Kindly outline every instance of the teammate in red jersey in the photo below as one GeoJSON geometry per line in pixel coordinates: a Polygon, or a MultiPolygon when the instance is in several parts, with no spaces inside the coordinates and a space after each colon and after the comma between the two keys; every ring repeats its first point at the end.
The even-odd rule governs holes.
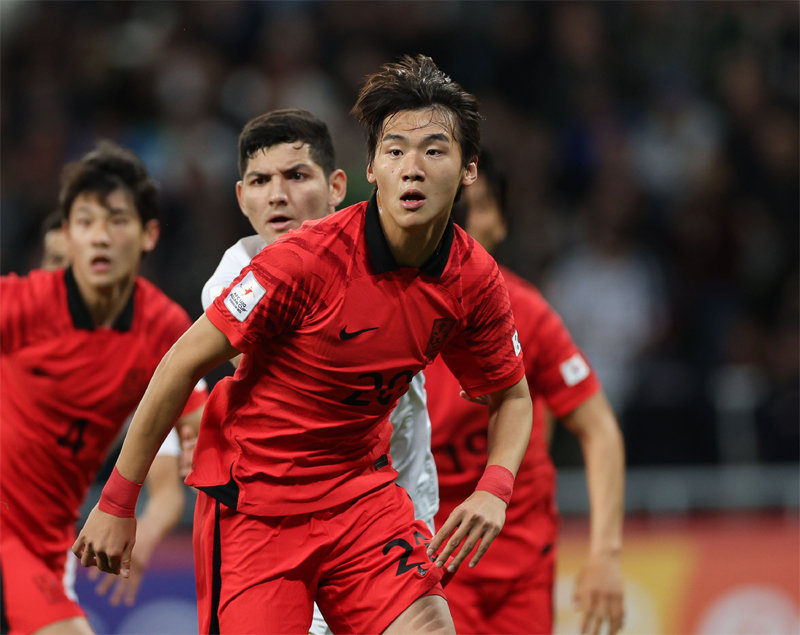
{"type": "MultiPolygon", "coordinates": [[[[11,275],[0,278],[0,376],[3,388],[0,400],[0,567],[2,571],[2,622],[8,633],[88,633],[92,631],[72,592],[65,561],[83,499],[119,430],[139,401],[160,358],[191,323],[185,312],[148,282],[136,276],[142,253],[154,248],[158,235],[157,192],[140,161],[132,154],[108,143],[64,169],[60,205],[72,265],[66,269],[36,270],[24,277],[11,275]]],[[[163,461],[147,481],[152,495],[142,519],[137,563],[144,564],[157,540],[178,521],[185,501],[177,475],[177,462],[174,458],[171,473],[163,461]]],[[[185,409],[181,425],[196,425],[205,393],[197,390],[185,409]]],[[[133,587],[120,591],[130,598],[137,588],[133,587]]]]}
{"type": "MultiPolygon", "coordinates": [[[[90,579],[100,580],[95,590],[100,595],[108,595],[110,604],[116,606],[123,602],[130,607],[134,603],[146,569],[154,550],[165,533],[179,521],[185,506],[185,489],[182,476],[187,475],[191,460],[191,448],[182,454],[178,432],[173,429],[160,448],[148,474],[148,502],[137,531],[137,547],[133,555],[130,577],[115,576],[92,569],[89,574],[90,579]]],[[[55,270],[69,266],[70,258],[66,232],[62,213],[57,209],[44,220],[42,227],[42,254],[40,268],[46,270],[55,270]]],[[[195,441],[201,413],[199,409],[192,412],[192,426],[183,426],[182,431],[188,443],[195,441]]],[[[66,563],[69,581],[74,578],[75,559],[69,558],[66,563]]],[[[205,399],[206,385],[202,379],[196,389],[205,399]]],[[[118,434],[113,446],[120,444],[127,425],[118,434]]]]}
{"type": "MultiPolygon", "coordinates": [[[[623,524],[624,456],[622,437],[613,412],[604,397],[597,377],[558,317],[535,287],[501,266],[517,324],[533,406],[533,430],[527,452],[519,469],[505,527],[477,569],[461,570],[447,582],[446,590],[458,633],[552,633],[553,624],[553,591],[557,530],[554,469],[548,453],[545,430],[548,410],[579,438],[586,464],[591,513],[590,553],[579,574],[574,597],[577,608],[585,614],[581,631],[597,633],[607,620],[610,634],[619,631],[623,616],[623,594],[619,562],[623,524]]],[[[487,457],[487,408],[460,398],[458,381],[439,360],[426,369],[433,446],[440,486],[440,508],[435,523],[442,523],[464,496],[474,488],[487,457]]],[[[467,232],[490,252],[506,238],[505,177],[485,152],[480,159],[480,177],[463,192],[467,232]]]]}
{"type": "Polygon", "coordinates": [[[189,482],[201,490],[194,529],[197,576],[210,579],[211,597],[199,597],[202,632],[308,632],[315,598],[334,633],[455,632],[440,583],[444,565],[455,570],[468,555],[475,565],[503,526],[507,500],[530,433],[530,402],[508,297],[495,262],[449,219],[456,192],[476,179],[480,119],[476,100],[441,72],[429,58],[420,56],[385,66],[367,78],[352,112],[368,130],[368,180],[377,186],[373,198],[307,224],[265,247],[174,346],[161,364],[136,415],[111,478],[72,549],[85,565],[116,572],[126,568],[136,521],[126,518],[154,453],[197,377],[241,351],[245,354],[235,376],[217,384],[206,407],[189,482]],[[425,523],[415,520],[413,506],[405,491],[393,484],[395,473],[387,453],[391,431],[388,416],[412,377],[441,352],[471,396],[487,395],[493,424],[485,478],[432,538],[425,523]]]}

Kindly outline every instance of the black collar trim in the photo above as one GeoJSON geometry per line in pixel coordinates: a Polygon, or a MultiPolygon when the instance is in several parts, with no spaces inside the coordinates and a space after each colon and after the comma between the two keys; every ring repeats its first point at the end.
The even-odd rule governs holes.
{"type": "MultiPolygon", "coordinates": [[[[66,286],[68,306],[74,328],[82,330],[95,330],[95,325],[81,295],[71,267],[64,271],[64,277],[66,286]]],[[[123,332],[130,331],[133,322],[134,310],[134,297],[135,293],[131,293],[130,297],[123,310],[117,318],[112,326],[114,330],[123,332]]]]}
{"type": "MultiPolygon", "coordinates": [[[[400,269],[390,249],[384,233],[380,224],[376,193],[372,194],[366,209],[365,234],[369,256],[377,273],[384,273],[400,269]]],[[[454,230],[452,217],[450,217],[441,240],[431,257],[419,268],[422,273],[435,277],[441,277],[447,264],[449,257],[454,237],[454,230]]]]}

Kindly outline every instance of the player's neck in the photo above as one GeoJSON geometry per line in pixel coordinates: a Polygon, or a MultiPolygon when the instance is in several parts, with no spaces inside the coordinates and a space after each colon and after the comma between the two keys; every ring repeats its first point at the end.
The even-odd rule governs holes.
{"type": "Polygon", "coordinates": [[[419,268],[427,262],[436,250],[446,229],[450,214],[443,214],[425,225],[402,228],[386,222],[383,215],[379,215],[382,229],[390,250],[397,264],[401,266],[419,268]]]}
{"type": "Polygon", "coordinates": [[[136,274],[132,274],[124,279],[112,285],[99,287],[91,285],[86,280],[82,280],[79,276],[75,276],[77,286],[84,303],[91,317],[95,327],[100,328],[104,327],[111,328],[126,306],[134,287],[136,274]]]}

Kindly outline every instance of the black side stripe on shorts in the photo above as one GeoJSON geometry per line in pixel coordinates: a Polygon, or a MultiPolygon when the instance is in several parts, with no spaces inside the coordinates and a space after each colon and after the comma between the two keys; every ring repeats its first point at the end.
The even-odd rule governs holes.
{"type": "Polygon", "coordinates": [[[0,560],[0,634],[5,635],[10,632],[10,628],[6,612],[4,591],[2,571],[2,563],[0,560]]]}
{"type": "Polygon", "coordinates": [[[220,502],[216,500],[215,507],[215,524],[213,545],[212,576],[212,590],[211,617],[209,629],[209,635],[219,635],[220,633],[218,614],[221,590],[221,551],[220,528],[220,502]]]}

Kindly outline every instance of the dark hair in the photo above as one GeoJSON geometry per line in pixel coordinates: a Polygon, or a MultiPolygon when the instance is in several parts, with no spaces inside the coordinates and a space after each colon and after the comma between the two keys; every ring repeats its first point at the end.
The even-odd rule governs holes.
{"type": "Polygon", "coordinates": [[[248,161],[259,150],[283,143],[301,142],[309,144],[311,157],[322,169],[327,178],[335,168],[335,154],[332,139],[327,125],[310,112],[299,109],[281,109],[265,113],[250,120],[241,131],[238,144],[239,150],[239,160],[238,164],[240,176],[244,176],[248,161]]]}
{"type": "Polygon", "coordinates": [[[449,111],[454,115],[456,125],[454,135],[462,151],[462,165],[465,166],[478,155],[480,144],[480,116],[477,99],[452,80],[438,68],[430,57],[419,54],[415,58],[405,54],[398,63],[386,63],[374,74],[367,76],[351,113],[365,128],[367,133],[368,161],[372,162],[386,118],[400,111],[421,109],[430,107],[449,111]]]}
{"type": "Polygon", "coordinates": [[[508,180],[505,172],[502,167],[497,162],[491,153],[483,149],[479,155],[478,166],[478,176],[485,179],[489,193],[497,203],[502,216],[507,218],[507,198],[508,180]]]}
{"type": "Polygon", "coordinates": [[[94,192],[104,198],[115,190],[121,188],[130,192],[138,215],[143,224],[158,217],[158,187],[150,177],[142,161],[133,153],[108,140],[104,140],[98,143],[95,149],[83,156],[80,160],[68,164],[62,169],[58,209],[63,219],[68,220],[70,210],[75,198],[86,192],[94,192]]]}

